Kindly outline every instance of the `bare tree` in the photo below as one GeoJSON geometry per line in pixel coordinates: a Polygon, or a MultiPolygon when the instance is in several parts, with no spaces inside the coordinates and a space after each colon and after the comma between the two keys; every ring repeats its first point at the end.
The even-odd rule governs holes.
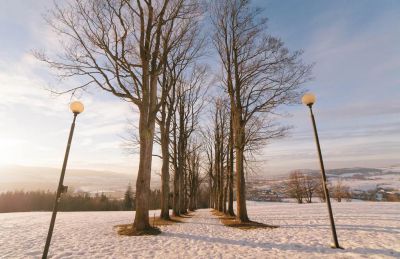
{"type": "MultiPolygon", "coordinates": [[[[165,89],[170,89],[165,102],[161,106],[157,120],[160,131],[160,141],[162,157],[161,190],[162,197],[161,202],[161,217],[165,219],[169,219],[169,181],[170,177],[169,173],[170,165],[170,146],[172,119],[177,107],[176,88],[185,71],[189,70],[197,58],[201,56],[203,46],[205,41],[200,32],[200,25],[198,20],[195,16],[190,19],[186,19],[180,25],[181,31],[180,36],[175,45],[170,51],[168,57],[168,61],[164,64],[162,76],[159,79],[160,85],[165,89]]],[[[196,10],[201,9],[198,5],[193,9],[196,10]]],[[[197,11],[197,14],[199,15],[203,12],[197,11]]]]}
{"type": "Polygon", "coordinates": [[[288,179],[281,183],[277,183],[274,187],[277,191],[284,194],[288,197],[293,198],[299,203],[303,203],[303,201],[307,203],[312,203],[312,198],[317,192],[317,195],[321,184],[320,177],[312,174],[305,174],[298,170],[297,170],[290,173],[288,179]]]}
{"type": "Polygon", "coordinates": [[[179,215],[187,212],[188,201],[187,198],[187,160],[186,156],[188,153],[188,141],[193,133],[198,129],[199,118],[204,102],[204,96],[207,91],[207,70],[205,66],[194,66],[189,73],[187,73],[178,81],[176,93],[176,111],[173,116],[173,139],[172,143],[174,167],[174,194],[173,211],[174,215],[179,215]]]}
{"type": "Polygon", "coordinates": [[[200,151],[201,145],[198,144],[196,138],[191,138],[189,141],[188,153],[186,157],[187,159],[188,186],[188,199],[189,197],[188,210],[193,211],[197,209],[197,202],[200,185],[202,181],[200,174],[200,151]]]}
{"type": "Polygon", "coordinates": [[[340,179],[338,179],[332,186],[331,188],[332,196],[337,202],[341,202],[343,198],[344,199],[347,200],[345,201],[351,200],[351,194],[350,187],[344,184],[342,180],[340,179]]]}
{"type": "Polygon", "coordinates": [[[210,103],[212,104],[211,111],[211,116],[212,124],[210,132],[212,132],[208,138],[212,138],[213,144],[214,157],[213,165],[214,163],[213,174],[213,182],[214,191],[213,189],[214,199],[214,208],[221,212],[226,212],[226,208],[227,194],[228,190],[227,188],[228,162],[227,160],[228,156],[229,118],[229,113],[224,99],[217,97],[210,103]]]}
{"type": "MultiPolygon", "coordinates": [[[[259,19],[260,9],[252,9],[248,0],[218,0],[211,3],[212,12],[211,19],[215,29],[213,38],[213,42],[223,67],[223,80],[225,88],[228,93],[232,112],[236,165],[237,219],[243,222],[249,221],[247,213],[246,204],[244,168],[246,144],[246,135],[249,123],[253,120],[260,122],[267,122],[265,118],[276,110],[280,105],[296,102],[299,95],[298,88],[308,77],[310,66],[305,65],[300,61],[301,52],[297,51],[292,53],[284,47],[282,41],[265,33],[266,19],[259,19]]],[[[281,131],[281,128],[268,128],[269,131],[281,131]]]]}
{"type": "Polygon", "coordinates": [[[217,98],[215,101],[215,113],[214,117],[215,123],[215,132],[214,136],[215,140],[215,159],[217,182],[217,189],[218,197],[217,195],[218,204],[217,209],[222,212],[226,212],[226,193],[224,189],[224,183],[226,176],[225,164],[227,153],[227,134],[224,133],[228,132],[227,124],[229,117],[229,113],[226,112],[226,107],[224,104],[223,99],[217,98]]]}
{"type": "Polygon", "coordinates": [[[205,158],[203,158],[203,161],[206,161],[205,165],[207,165],[205,169],[207,171],[208,183],[208,190],[210,194],[209,205],[210,208],[215,208],[215,182],[216,180],[214,170],[214,164],[215,158],[214,145],[213,132],[214,132],[210,126],[209,125],[205,125],[201,130],[201,134],[203,153],[205,154],[205,158]]]}
{"type": "Polygon", "coordinates": [[[312,202],[312,198],[316,191],[320,183],[319,176],[312,175],[308,174],[304,174],[302,180],[301,178],[301,183],[303,188],[304,196],[304,198],[307,203],[311,203],[312,202]]]}
{"type": "Polygon", "coordinates": [[[227,214],[231,216],[235,216],[235,214],[233,208],[233,195],[234,175],[234,152],[233,133],[232,120],[232,116],[230,113],[229,126],[229,133],[228,154],[228,174],[227,178],[228,194],[228,205],[227,214]]]}
{"type": "Polygon", "coordinates": [[[61,77],[79,77],[86,81],[81,85],[63,92],[74,92],[92,85],[133,104],[139,109],[139,127],[140,157],[138,173],[136,184],[136,210],[134,226],[137,230],[150,229],[148,209],[149,210],[148,198],[150,191],[151,168],[156,116],[161,106],[165,101],[169,89],[159,86],[158,80],[173,45],[178,43],[182,28],[178,25],[193,15],[193,2],[188,0],[162,0],[152,1],[138,0],[134,1],[122,0],[74,0],[62,5],[56,4],[51,12],[48,21],[60,36],[62,40],[62,54],[57,56],[53,59],[42,53],[36,53],[37,57],[46,62],[52,67],[59,70],[61,77]]]}
{"type": "Polygon", "coordinates": [[[299,171],[294,171],[290,173],[289,177],[283,184],[283,191],[288,197],[296,199],[296,200],[299,204],[303,203],[303,200],[306,196],[304,187],[303,183],[304,175],[299,171]]]}
{"type": "Polygon", "coordinates": [[[219,97],[214,97],[208,102],[209,112],[209,123],[205,123],[202,130],[203,149],[206,155],[205,161],[207,161],[208,166],[206,169],[208,174],[210,193],[210,207],[211,207],[222,212],[226,211],[227,192],[228,192],[227,186],[228,182],[227,176],[228,172],[228,140],[229,124],[228,126],[229,115],[225,101],[219,97]]]}

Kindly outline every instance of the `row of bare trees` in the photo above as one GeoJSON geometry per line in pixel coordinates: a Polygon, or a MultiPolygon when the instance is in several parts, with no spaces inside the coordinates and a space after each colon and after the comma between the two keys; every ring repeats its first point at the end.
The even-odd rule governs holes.
{"type": "Polygon", "coordinates": [[[230,117],[232,128],[232,138],[235,160],[237,215],[237,219],[242,222],[249,221],[246,205],[245,163],[253,151],[258,150],[264,146],[270,139],[283,136],[287,129],[277,126],[273,121],[273,115],[279,106],[296,102],[299,95],[299,86],[307,80],[311,67],[303,64],[300,58],[302,52],[289,52],[281,40],[266,33],[266,19],[261,17],[262,9],[253,8],[248,0],[215,0],[210,8],[211,22],[214,29],[212,41],[218,55],[222,70],[221,83],[229,103],[230,117]]]}
{"type": "MultiPolygon", "coordinates": [[[[294,199],[299,203],[304,203],[302,202],[310,203],[312,202],[312,198],[316,193],[320,194],[319,191],[322,185],[321,179],[318,175],[304,174],[299,171],[292,171],[289,176],[288,179],[279,184],[276,185],[275,188],[278,192],[282,193],[286,196],[294,199]]],[[[324,197],[323,191],[320,197],[324,197]]]]}
{"type": "Polygon", "coordinates": [[[234,155],[233,136],[231,112],[230,111],[226,101],[220,98],[215,98],[211,104],[211,125],[207,126],[203,129],[203,133],[206,157],[208,164],[207,173],[209,181],[210,203],[210,207],[227,214],[231,216],[235,215],[233,207],[234,195],[234,155]]]}
{"type": "Polygon", "coordinates": [[[208,171],[211,194],[210,204],[218,209],[233,215],[233,191],[236,186],[237,219],[243,222],[247,221],[245,173],[249,169],[246,165],[271,139],[285,135],[287,129],[278,125],[275,120],[278,109],[281,105],[294,103],[300,94],[299,87],[308,79],[311,67],[302,63],[300,51],[290,52],[281,40],[266,33],[266,19],[262,18],[262,10],[253,7],[249,0],[220,0],[205,2],[198,0],[73,0],[64,2],[57,2],[47,17],[48,22],[61,38],[60,52],[50,57],[43,52],[37,52],[36,56],[58,71],[61,78],[79,77],[83,84],[60,93],[72,93],[93,86],[132,104],[139,112],[138,134],[136,138],[139,149],[139,166],[136,184],[136,210],[134,226],[137,230],[150,229],[148,200],[155,143],[160,144],[162,161],[161,178],[161,217],[168,219],[170,185],[172,174],[173,214],[178,216],[190,209],[196,209],[196,196],[202,181],[201,172],[208,171]],[[209,135],[199,134],[201,111],[204,104],[209,75],[204,64],[204,54],[207,48],[217,59],[210,63],[219,63],[217,86],[211,93],[218,96],[208,101],[214,105],[212,124],[207,131],[209,135]],[[213,30],[209,38],[204,36],[203,27],[213,30]],[[214,50],[210,48],[207,39],[211,42],[214,50]]]}
{"type": "Polygon", "coordinates": [[[162,177],[162,217],[167,217],[169,189],[169,162],[172,158],[175,175],[174,182],[178,181],[179,189],[179,202],[174,202],[174,207],[179,208],[179,212],[184,211],[184,193],[182,181],[186,179],[183,172],[186,162],[187,141],[196,123],[194,119],[188,120],[187,116],[195,116],[197,107],[191,103],[198,93],[201,77],[205,73],[195,67],[194,60],[202,46],[199,30],[199,25],[202,9],[198,1],[184,0],[147,1],[109,0],[102,1],[90,0],[74,0],[66,2],[56,2],[47,19],[52,28],[61,36],[63,50],[53,58],[38,52],[36,56],[58,70],[62,78],[79,76],[85,83],[62,93],[74,92],[94,85],[100,89],[131,103],[139,109],[138,138],[140,159],[136,187],[136,210],[134,226],[137,230],[150,228],[148,198],[150,191],[151,169],[157,122],[159,126],[163,162],[162,177]],[[173,131],[173,152],[170,153],[171,127],[173,131]]]}
{"type": "MultiPolygon", "coordinates": [[[[274,186],[274,189],[287,197],[295,199],[299,203],[311,203],[313,197],[319,197],[320,201],[325,201],[325,194],[323,190],[322,181],[321,177],[317,174],[307,174],[300,171],[294,171],[289,174],[288,179],[274,186]]],[[[333,183],[328,183],[328,189],[332,198],[339,202],[343,201],[341,200],[351,201],[352,195],[349,187],[340,180],[338,180],[333,183]]]]}

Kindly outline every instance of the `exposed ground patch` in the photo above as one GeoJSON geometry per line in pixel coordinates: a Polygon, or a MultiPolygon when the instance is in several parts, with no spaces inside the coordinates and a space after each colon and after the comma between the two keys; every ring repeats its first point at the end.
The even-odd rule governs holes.
{"type": "Polygon", "coordinates": [[[135,236],[152,235],[156,235],[161,234],[161,230],[157,227],[151,227],[144,230],[136,230],[136,229],[131,222],[131,224],[126,224],[114,226],[117,228],[117,232],[119,235],[130,236],[135,236]]]}
{"type": "Polygon", "coordinates": [[[245,222],[241,222],[238,220],[233,216],[227,215],[221,212],[214,210],[212,210],[212,215],[217,216],[222,224],[228,227],[237,228],[243,230],[264,229],[271,229],[278,228],[278,226],[270,225],[258,222],[253,221],[245,222]]]}
{"type": "Polygon", "coordinates": [[[189,214],[184,214],[180,216],[170,216],[170,219],[168,220],[163,219],[158,216],[154,217],[156,216],[150,217],[150,222],[151,226],[152,227],[145,230],[138,231],[133,227],[133,223],[127,224],[123,224],[114,226],[114,228],[117,228],[117,233],[120,235],[133,236],[152,235],[156,235],[161,234],[161,230],[159,228],[160,226],[173,225],[171,224],[181,223],[185,223],[185,218],[189,218],[192,217],[192,213],[187,213],[189,214]]]}

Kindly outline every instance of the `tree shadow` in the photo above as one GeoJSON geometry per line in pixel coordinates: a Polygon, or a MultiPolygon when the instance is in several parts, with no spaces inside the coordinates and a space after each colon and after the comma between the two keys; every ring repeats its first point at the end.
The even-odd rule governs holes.
{"type": "Polygon", "coordinates": [[[219,237],[215,237],[178,233],[165,232],[161,234],[164,236],[195,240],[197,241],[208,242],[213,244],[218,243],[225,245],[230,245],[245,246],[251,248],[273,249],[277,249],[287,251],[311,253],[315,253],[316,251],[320,251],[326,254],[340,254],[344,255],[348,252],[352,253],[356,253],[360,255],[388,255],[396,257],[400,257],[400,252],[392,249],[364,248],[359,247],[355,248],[345,248],[345,250],[337,249],[333,249],[327,246],[317,245],[308,246],[303,244],[297,243],[277,244],[279,243],[261,243],[248,240],[244,239],[240,240],[236,240],[219,237]]]}
{"type": "MultiPolygon", "coordinates": [[[[382,227],[378,226],[360,225],[339,224],[335,227],[339,230],[356,231],[372,232],[370,233],[377,232],[382,232],[392,234],[400,234],[400,230],[398,228],[394,227],[382,227]]],[[[306,225],[296,224],[291,224],[289,225],[282,225],[281,228],[304,228],[306,227],[318,229],[329,229],[329,225],[319,224],[306,225]]]]}

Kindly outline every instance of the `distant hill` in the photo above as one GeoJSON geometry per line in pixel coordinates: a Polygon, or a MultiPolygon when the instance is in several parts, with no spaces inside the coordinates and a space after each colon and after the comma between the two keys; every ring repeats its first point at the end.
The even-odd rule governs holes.
{"type": "MultiPolygon", "coordinates": [[[[342,176],[356,174],[380,174],[384,172],[386,170],[375,168],[367,168],[359,167],[355,167],[353,168],[346,168],[330,169],[326,170],[326,174],[331,176],[340,175],[342,176]]],[[[306,169],[300,169],[298,170],[304,173],[320,173],[320,170],[306,169]]]]}
{"type": "MultiPolygon", "coordinates": [[[[378,188],[381,188],[389,190],[400,191],[400,166],[395,165],[385,168],[364,168],[360,167],[350,168],[342,168],[325,170],[329,181],[336,181],[340,179],[354,191],[363,191],[374,190],[378,188]]],[[[273,177],[268,178],[260,176],[248,180],[248,186],[252,188],[268,189],[275,184],[287,178],[288,174],[282,176],[271,178],[273,177]]],[[[304,169],[299,169],[299,171],[309,174],[320,174],[320,170],[304,169]]]]}
{"type": "MultiPolygon", "coordinates": [[[[110,194],[115,194],[115,196],[122,196],[130,181],[134,190],[135,186],[136,175],[133,172],[132,175],[108,171],[101,171],[81,169],[67,169],[64,185],[69,186],[69,190],[88,192],[102,192],[110,194]]],[[[9,166],[0,168],[0,192],[16,190],[56,190],[58,183],[61,169],[57,168],[37,167],[9,166]]],[[[153,176],[152,187],[157,189],[159,185],[159,176],[153,176]]]]}

